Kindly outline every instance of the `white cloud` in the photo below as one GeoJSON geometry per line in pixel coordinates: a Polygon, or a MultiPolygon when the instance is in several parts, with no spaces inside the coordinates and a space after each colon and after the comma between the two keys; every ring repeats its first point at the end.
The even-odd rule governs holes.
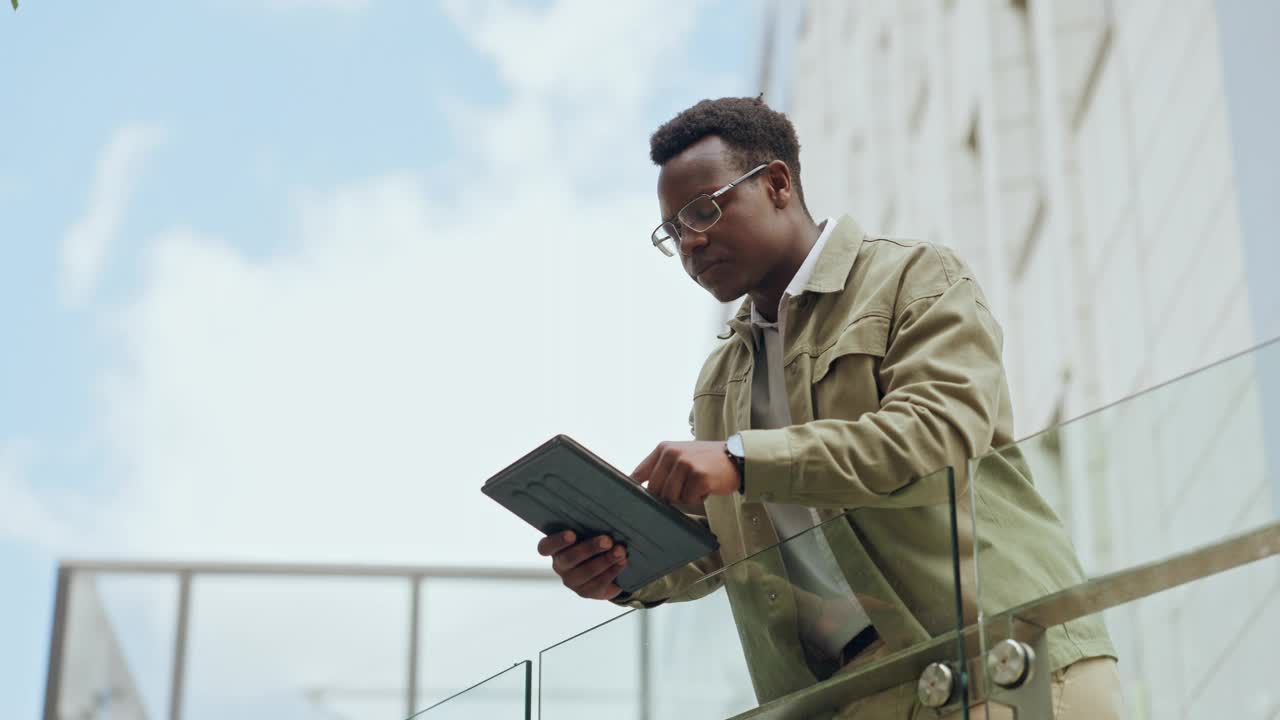
{"type": "MultiPolygon", "coordinates": [[[[716,21],[704,12],[705,1],[684,2],[675,13],[670,4],[647,2],[600,2],[593,0],[559,0],[543,10],[507,0],[446,0],[442,5],[472,47],[492,60],[498,75],[510,91],[509,103],[499,113],[469,112],[452,102],[443,104],[461,138],[474,138],[487,152],[488,169],[498,175],[552,165],[573,179],[593,185],[652,183],[653,171],[647,159],[647,137],[654,128],[654,109],[684,98],[691,103],[704,97],[743,92],[741,77],[719,77],[689,61],[688,43],[695,41],[697,25],[716,21]]],[[[751,12],[752,6],[744,2],[742,12],[751,12]]]]}
{"type": "Polygon", "coordinates": [[[156,241],[142,298],[123,316],[129,361],[112,380],[107,396],[127,479],[118,525],[131,551],[432,562],[533,562],[529,531],[478,492],[481,480],[554,432],[573,431],[622,465],[637,462],[655,441],[683,434],[691,381],[712,329],[712,306],[676,266],[648,247],[642,229],[651,213],[649,197],[618,197],[602,203],[583,202],[560,187],[517,185],[495,208],[435,208],[412,176],[367,181],[297,200],[299,235],[290,253],[252,263],[219,240],[189,229],[170,232],[156,241]],[[458,544],[479,525],[493,528],[485,539],[458,544]]]}
{"type": "Polygon", "coordinates": [[[99,154],[91,184],[88,205],[84,215],[69,227],[61,245],[61,277],[63,298],[69,305],[80,305],[89,299],[95,288],[111,245],[115,240],[122,218],[136,186],[137,180],[147,156],[165,140],[165,129],[151,125],[126,125],[116,130],[99,154]]]}
{"type": "Polygon", "coordinates": [[[584,106],[596,105],[614,111],[632,107],[650,98],[663,65],[679,68],[672,60],[680,55],[700,12],[703,2],[683,3],[679,12],[672,12],[670,5],[641,2],[605,3],[589,0],[560,0],[544,10],[505,0],[446,0],[443,5],[472,46],[492,59],[499,74],[517,98],[527,95],[571,100],[584,106]]]}
{"type": "Polygon", "coordinates": [[[479,163],[456,169],[461,200],[447,208],[429,198],[422,178],[412,175],[365,179],[332,189],[298,191],[292,206],[296,231],[280,254],[253,260],[233,250],[235,244],[195,229],[175,229],[154,240],[137,301],[117,319],[126,359],[104,384],[124,484],[113,522],[129,552],[433,562],[538,562],[528,546],[533,533],[478,492],[484,478],[556,431],[576,434],[628,471],[660,439],[685,436],[691,382],[716,329],[716,304],[646,241],[655,211],[643,120],[623,112],[613,119],[611,135],[630,138],[626,153],[554,119],[565,109],[576,119],[598,108],[625,108],[651,101],[663,70],[678,65],[693,19],[673,25],[666,6],[563,1],[539,13],[495,3],[451,6],[463,34],[509,76],[515,88],[508,103],[493,111],[454,105],[479,163]],[[608,189],[582,189],[575,166],[554,162],[559,149],[573,145],[624,180],[608,189]],[[512,42],[525,35],[545,39],[546,50],[512,42]],[[628,39],[650,32],[661,41],[635,44],[628,39]],[[462,543],[478,526],[488,528],[484,538],[462,543]],[[577,53],[556,50],[577,40],[577,53]]]}
{"type": "MultiPolygon", "coordinates": [[[[479,493],[482,480],[554,433],[568,432],[628,471],[661,439],[686,437],[691,383],[717,328],[717,305],[646,240],[657,208],[647,156],[648,109],[663,74],[681,65],[692,20],[673,26],[667,5],[564,2],[512,13],[455,4],[452,11],[470,42],[495,62],[513,87],[508,103],[488,111],[445,99],[473,161],[443,170],[456,179],[459,200],[446,206],[427,192],[424,174],[363,178],[336,187],[298,189],[291,205],[294,232],[274,255],[245,255],[236,242],[197,228],[175,228],[152,239],[136,299],[108,320],[123,354],[103,381],[104,412],[121,487],[103,511],[98,547],[115,555],[267,560],[544,565],[534,551],[536,532],[479,493]],[[603,173],[617,180],[601,188],[583,180],[603,173]],[[663,38],[655,43],[633,42],[639,32],[663,38]]],[[[502,650],[471,645],[432,650],[451,661],[438,677],[455,686],[616,612],[612,605],[574,603],[558,591],[536,609],[503,603],[482,620],[511,630],[502,650]]],[[[299,644],[281,640],[270,599],[246,607],[222,607],[226,621],[209,620],[219,601],[196,603],[228,648],[207,657],[261,658],[260,686],[322,683],[333,665],[298,663],[299,644]]],[[[335,622],[329,611],[282,600],[280,612],[308,627],[335,622]]],[[[243,684],[240,675],[218,671],[212,694],[243,684]]],[[[737,88],[707,85],[689,100],[737,88]]],[[[354,638],[335,646],[360,647],[354,638]]]]}

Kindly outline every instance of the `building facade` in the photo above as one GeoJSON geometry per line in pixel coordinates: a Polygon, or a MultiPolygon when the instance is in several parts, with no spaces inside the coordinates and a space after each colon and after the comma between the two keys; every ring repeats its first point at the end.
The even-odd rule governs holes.
{"type": "MultiPolygon", "coordinates": [[[[954,248],[973,268],[1005,330],[1004,359],[1009,373],[1018,438],[1057,428],[1027,443],[1039,486],[1066,522],[1088,571],[1096,574],[1150,560],[1280,516],[1280,482],[1273,471],[1276,419],[1263,412],[1271,377],[1248,355],[1202,375],[1068,427],[1063,424],[1269,340],[1275,312],[1250,263],[1275,245],[1242,230],[1237,120],[1254,112],[1255,96],[1231,93],[1219,22],[1224,12],[1214,0],[817,0],[769,5],[761,83],[769,104],[786,112],[798,129],[807,202],[817,218],[849,212],[871,233],[934,241],[954,248]]],[[[1192,600],[1166,598],[1113,619],[1134,717],[1179,716],[1231,692],[1210,662],[1190,661],[1179,637],[1204,637],[1205,613],[1192,612],[1192,600]],[[1156,670],[1180,681],[1179,688],[1157,693],[1151,678],[1156,670]]],[[[1280,633],[1275,605],[1280,583],[1271,564],[1245,593],[1199,593],[1217,598],[1213,615],[1226,617],[1207,654],[1232,651],[1231,640],[1251,632],[1280,633]]],[[[1280,696],[1255,699],[1265,709],[1280,696]]]]}
{"type": "Polygon", "coordinates": [[[823,213],[853,212],[872,232],[931,240],[952,246],[973,266],[1007,331],[1006,359],[1014,392],[1019,435],[1026,435],[1152,386],[1254,345],[1222,70],[1213,0],[1030,3],[1013,0],[863,0],[810,3],[800,14],[779,10],[797,36],[789,47],[790,78],[771,84],[768,100],[785,108],[802,137],[802,163],[812,205],[823,213]]]}

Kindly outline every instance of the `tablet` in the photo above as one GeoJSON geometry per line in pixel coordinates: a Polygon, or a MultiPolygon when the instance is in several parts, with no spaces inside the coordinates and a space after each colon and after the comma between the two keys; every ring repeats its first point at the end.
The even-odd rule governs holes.
{"type": "Polygon", "coordinates": [[[487,480],[482,491],[546,535],[571,529],[580,540],[605,534],[628,548],[628,565],[615,581],[624,591],[633,592],[692,561],[704,557],[719,548],[715,536],[701,524],[649,492],[566,435],[557,435],[487,480]]]}

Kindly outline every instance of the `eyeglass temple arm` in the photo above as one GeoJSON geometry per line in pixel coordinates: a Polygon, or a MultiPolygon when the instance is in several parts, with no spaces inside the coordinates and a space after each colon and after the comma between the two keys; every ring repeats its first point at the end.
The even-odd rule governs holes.
{"type": "Polygon", "coordinates": [[[728,184],[710,196],[712,200],[716,199],[734,187],[769,165],[766,163],[757,166],[728,184]]]}

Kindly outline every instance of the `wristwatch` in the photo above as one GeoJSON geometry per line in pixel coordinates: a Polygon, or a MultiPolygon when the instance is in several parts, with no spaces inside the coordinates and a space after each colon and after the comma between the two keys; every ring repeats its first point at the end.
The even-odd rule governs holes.
{"type": "Polygon", "coordinates": [[[741,433],[735,433],[726,439],[725,449],[726,453],[733,463],[738,473],[740,481],[739,491],[745,494],[745,451],[741,433]]]}

